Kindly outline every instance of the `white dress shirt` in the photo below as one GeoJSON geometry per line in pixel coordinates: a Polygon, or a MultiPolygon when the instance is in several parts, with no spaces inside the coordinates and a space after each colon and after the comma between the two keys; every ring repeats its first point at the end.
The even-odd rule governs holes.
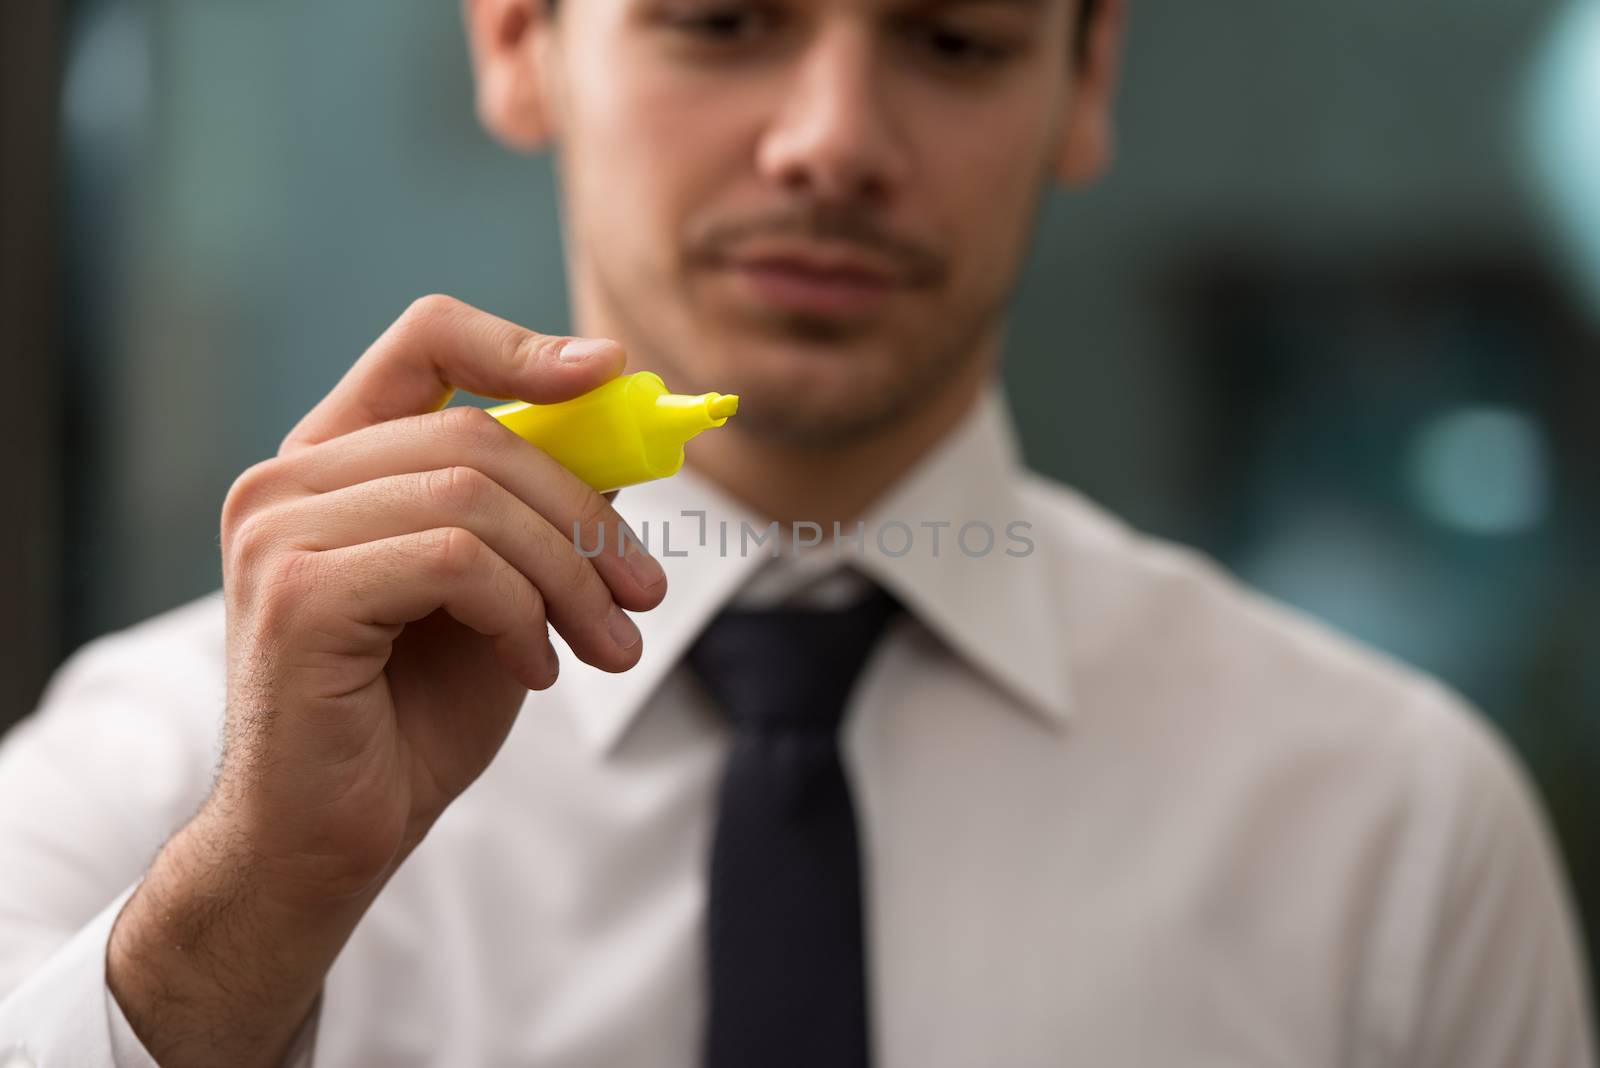
{"type": "MultiPolygon", "coordinates": [[[[1581,1068],[1595,1062],[1575,918],[1548,830],[1520,767],[1487,724],[1442,685],[1245,589],[1200,554],[1138,534],[1076,493],[1020,467],[1005,401],[996,390],[870,512],[859,543],[770,560],[771,545],[740,548],[740,521],[763,525],[693,472],[622,492],[617,506],[666,566],[668,598],[639,619],[646,650],[636,669],[611,676],[564,656],[560,682],[530,696],[503,750],[389,882],[333,966],[294,1059],[323,1066],[560,1066],[564,1068],[694,1068],[702,1026],[706,864],[727,730],[680,659],[702,625],[733,599],[828,598],[840,564],[889,587],[910,609],[883,639],[852,697],[843,742],[862,828],[872,1040],[878,1068],[1046,1068],[1050,1066],[1581,1068]]],[[[213,777],[224,697],[223,604],[216,594],[85,647],[56,676],[39,709],[0,745],[0,1058],[76,1068],[152,1065],[105,986],[103,957],[111,921],[163,840],[199,807],[213,777]]]]}

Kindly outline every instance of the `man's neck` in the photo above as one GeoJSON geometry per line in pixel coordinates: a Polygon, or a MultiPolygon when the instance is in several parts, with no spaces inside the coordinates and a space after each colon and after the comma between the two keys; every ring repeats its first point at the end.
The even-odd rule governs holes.
{"type": "Polygon", "coordinates": [[[835,523],[852,523],[945,437],[977,403],[993,372],[991,360],[972,360],[962,373],[904,417],[874,434],[836,446],[782,442],[736,432],[737,418],[719,433],[701,436],[688,451],[687,465],[759,515],[786,525],[806,521],[817,523],[828,533],[835,523]]]}

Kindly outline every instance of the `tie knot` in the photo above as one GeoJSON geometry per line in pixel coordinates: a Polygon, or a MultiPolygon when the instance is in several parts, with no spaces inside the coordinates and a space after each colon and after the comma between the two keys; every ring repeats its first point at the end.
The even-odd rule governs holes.
{"type": "Polygon", "coordinates": [[[876,586],[855,603],[842,609],[725,609],[703,630],[686,657],[720,708],[737,728],[833,732],[839,725],[847,698],[878,639],[901,605],[892,595],[876,586]]]}

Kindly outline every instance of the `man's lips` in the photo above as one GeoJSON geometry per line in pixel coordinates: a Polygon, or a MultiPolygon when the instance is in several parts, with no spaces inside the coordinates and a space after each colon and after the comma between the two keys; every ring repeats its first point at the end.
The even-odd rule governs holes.
{"type": "Polygon", "coordinates": [[[858,315],[874,308],[905,283],[893,273],[867,260],[790,254],[758,254],[731,258],[725,264],[756,299],[791,312],[829,316],[858,315]]]}

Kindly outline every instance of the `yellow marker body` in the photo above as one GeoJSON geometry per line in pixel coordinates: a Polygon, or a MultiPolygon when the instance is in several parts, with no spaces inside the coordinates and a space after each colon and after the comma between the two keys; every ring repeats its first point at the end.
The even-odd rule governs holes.
{"type": "Polygon", "coordinates": [[[737,409],[738,396],[710,393],[695,396],[670,394],[659,376],[649,371],[621,376],[575,399],[541,406],[518,401],[489,408],[489,413],[518,435],[536,445],[592,487],[603,492],[677,473],[684,460],[684,444],[703,430],[722,426],[737,409]]]}

